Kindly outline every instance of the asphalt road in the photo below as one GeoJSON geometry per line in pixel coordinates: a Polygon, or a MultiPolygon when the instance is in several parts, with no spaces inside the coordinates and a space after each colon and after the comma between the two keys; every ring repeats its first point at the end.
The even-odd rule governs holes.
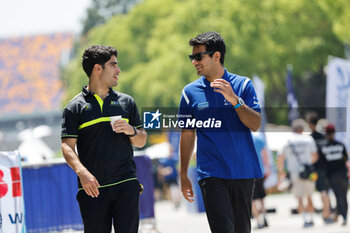
{"type": "MultiPolygon", "coordinates": [[[[315,225],[312,227],[307,229],[303,228],[303,220],[301,215],[291,213],[291,210],[297,206],[297,202],[293,195],[289,193],[280,194],[268,195],[265,199],[265,204],[268,209],[275,209],[276,213],[269,213],[267,216],[269,224],[269,227],[262,229],[254,229],[256,222],[252,220],[253,233],[328,233],[350,233],[350,223],[346,226],[341,226],[342,221],[341,217],[337,223],[326,225],[323,222],[320,214],[315,213],[313,217],[315,225]]],[[[179,209],[176,210],[170,201],[160,201],[155,204],[155,210],[156,218],[149,220],[148,219],[141,221],[141,227],[139,233],[210,233],[210,232],[205,213],[199,213],[195,212],[193,207],[188,207],[189,203],[186,203],[184,199],[179,209]]],[[[321,209],[320,195],[316,191],[313,195],[313,201],[316,209],[321,209]]],[[[334,194],[331,196],[333,207],[335,203],[334,194]]],[[[348,200],[350,200],[350,192],[348,192],[348,200]]],[[[66,233],[73,233],[69,231],[63,231],[66,233]]],[[[73,232],[76,233],[83,233],[81,232],[73,232]]]]}
{"type": "MultiPolygon", "coordinates": [[[[289,193],[281,194],[268,195],[265,200],[266,207],[271,209],[275,208],[277,212],[268,214],[269,227],[262,229],[253,229],[252,233],[297,233],[301,232],[314,233],[350,233],[350,224],[341,227],[342,219],[336,223],[327,225],[324,224],[322,220],[321,215],[317,214],[313,215],[315,226],[304,230],[303,225],[303,220],[301,215],[291,213],[291,209],[295,208],[297,204],[296,200],[293,195],[289,193]]],[[[155,207],[156,215],[156,227],[157,231],[144,228],[140,233],[154,233],[158,232],[163,233],[210,233],[210,232],[205,213],[190,213],[187,203],[183,202],[181,207],[176,211],[172,204],[168,201],[157,202],[155,207]]],[[[320,198],[319,194],[315,192],[313,195],[314,204],[316,208],[321,208],[320,198]]],[[[256,226],[255,220],[252,220],[252,227],[256,226]]],[[[333,195],[332,202],[335,201],[333,195]]],[[[350,196],[348,195],[348,201],[350,196]]]]}

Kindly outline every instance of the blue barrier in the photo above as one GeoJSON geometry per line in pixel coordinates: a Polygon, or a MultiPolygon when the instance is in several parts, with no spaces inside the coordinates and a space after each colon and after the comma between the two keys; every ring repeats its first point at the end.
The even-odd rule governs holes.
{"type": "MultiPolygon", "coordinates": [[[[22,168],[23,190],[25,209],[25,220],[28,233],[41,233],[55,231],[60,231],[68,229],[77,230],[83,230],[83,226],[78,204],[76,200],[77,188],[77,176],[69,166],[65,163],[58,164],[34,166],[26,166],[22,168]]],[[[152,175],[151,171],[152,167],[151,160],[145,156],[136,156],[135,161],[137,168],[137,176],[139,180],[145,187],[143,194],[140,197],[140,218],[150,218],[154,217],[154,201],[153,192],[154,188],[152,175]]]]}
{"type": "Polygon", "coordinates": [[[26,167],[22,168],[24,200],[27,232],[32,233],[56,231],[66,230],[64,229],[82,230],[83,227],[78,204],[76,200],[77,188],[77,177],[70,167],[66,164],[54,164],[56,165],[37,167],[26,167]]]}
{"type": "Polygon", "coordinates": [[[137,170],[137,177],[140,183],[144,186],[144,190],[140,197],[140,217],[141,219],[146,218],[153,218],[155,217],[154,210],[154,183],[152,173],[152,163],[151,159],[147,156],[136,156],[134,159],[136,164],[137,170]]]}

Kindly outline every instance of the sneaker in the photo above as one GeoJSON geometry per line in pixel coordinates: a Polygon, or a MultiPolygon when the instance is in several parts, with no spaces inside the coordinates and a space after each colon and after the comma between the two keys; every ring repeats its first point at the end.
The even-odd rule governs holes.
{"type": "Polygon", "coordinates": [[[347,224],[347,220],[344,220],[342,224],[342,226],[346,226],[347,224]]]}
{"type": "Polygon", "coordinates": [[[256,229],[263,229],[264,227],[264,225],[260,224],[259,224],[255,227],[253,228],[256,229]]]}
{"type": "Polygon", "coordinates": [[[305,222],[304,224],[304,228],[308,228],[314,226],[314,225],[313,221],[309,222],[305,222]]]}
{"type": "Polygon", "coordinates": [[[330,224],[334,223],[334,220],[333,219],[328,217],[329,218],[323,218],[324,223],[326,224],[330,224]]]}

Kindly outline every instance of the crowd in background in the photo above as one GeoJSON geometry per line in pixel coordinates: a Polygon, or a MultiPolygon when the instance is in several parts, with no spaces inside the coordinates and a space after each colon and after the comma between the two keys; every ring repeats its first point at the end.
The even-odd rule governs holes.
{"type": "MultiPolygon", "coordinates": [[[[255,146],[260,162],[264,177],[256,180],[255,189],[252,206],[252,220],[255,224],[255,229],[261,229],[269,226],[268,216],[264,200],[267,194],[271,193],[286,192],[292,192],[296,198],[297,202],[296,210],[291,210],[296,214],[300,214],[304,221],[304,228],[312,227],[314,224],[314,214],[318,213],[323,220],[324,224],[333,224],[337,222],[339,217],[341,217],[341,225],[347,225],[347,214],[348,206],[346,197],[348,188],[348,166],[349,168],[348,156],[344,145],[336,140],[334,137],[336,130],[333,124],[329,122],[325,125],[324,121],[318,125],[318,114],[314,112],[308,112],[305,116],[305,120],[301,119],[296,119],[291,125],[292,137],[288,139],[286,144],[282,146],[280,151],[273,152],[269,149],[264,132],[252,133],[255,146]],[[276,171],[276,167],[278,174],[278,182],[276,187],[268,188],[263,183],[276,171]],[[312,195],[315,191],[318,193],[322,203],[321,210],[315,209],[313,202],[312,195]],[[307,178],[301,178],[299,173],[305,164],[310,166],[312,170],[307,178]],[[271,156],[271,153],[276,153],[276,156],[271,156]],[[333,207],[330,203],[336,203],[333,207]],[[319,133],[316,129],[320,129],[319,133]]],[[[178,184],[178,155],[171,150],[168,157],[153,160],[153,170],[155,186],[155,198],[157,201],[170,200],[174,203],[174,209],[178,209],[181,203],[181,196],[178,184]]]]}
{"type": "Polygon", "coordinates": [[[69,54],[74,40],[74,35],[70,33],[55,33],[57,34],[31,36],[6,39],[0,40],[0,51],[4,51],[0,56],[0,90],[2,94],[0,102],[1,111],[1,115],[17,113],[27,114],[37,111],[42,112],[56,110],[60,108],[63,94],[62,85],[62,81],[60,75],[60,66],[69,58],[69,54]]]}

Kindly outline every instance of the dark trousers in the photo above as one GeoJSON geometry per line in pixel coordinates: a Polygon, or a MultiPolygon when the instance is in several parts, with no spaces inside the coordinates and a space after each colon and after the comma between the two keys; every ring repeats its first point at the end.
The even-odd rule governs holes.
{"type": "Polygon", "coordinates": [[[139,198],[140,188],[138,180],[127,181],[127,182],[112,186],[99,189],[100,194],[97,198],[93,198],[87,195],[84,190],[79,191],[77,197],[84,226],[84,233],[111,233],[112,221],[113,220],[114,229],[116,233],[137,233],[139,224],[139,198]]]}
{"type": "Polygon", "coordinates": [[[242,179],[232,180],[213,177],[200,180],[199,183],[202,193],[207,216],[210,227],[212,233],[251,233],[251,208],[252,198],[255,181],[255,179],[242,179]]]}
{"type": "Polygon", "coordinates": [[[336,197],[337,209],[338,214],[342,215],[342,216],[346,221],[347,219],[347,214],[348,206],[347,197],[348,183],[348,179],[346,175],[346,173],[339,173],[333,175],[329,177],[329,182],[332,189],[336,197]]]}

